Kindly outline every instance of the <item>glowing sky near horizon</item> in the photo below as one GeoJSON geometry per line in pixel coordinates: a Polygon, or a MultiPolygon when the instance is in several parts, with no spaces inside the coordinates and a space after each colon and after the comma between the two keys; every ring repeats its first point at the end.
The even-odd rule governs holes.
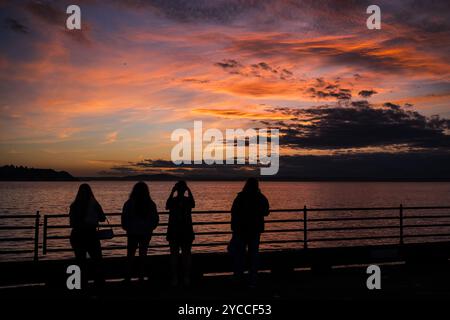
{"type": "Polygon", "coordinates": [[[207,127],[226,128],[252,127],[255,120],[287,118],[284,113],[268,109],[280,107],[304,108],[336,102],[334,97],[311,95],[311,88],[319,82],[337,85],[350,91],[354,100],[366,99],[374,105],[390,102],[411,108],[427,116],[436,114],[450,119],[450,45],[448,23],[448,4],[444,1],[428,6],[426,1],[378,1],[382,11],[382,30],[366,29],[366,1],[223,1],[76,1],[82,12],[82,31],[65,30],[65,3],[58,1],[38,2],[34,1],[0,2],[1,39],[0,64],[0,141],[1,163],[66,170],[76,175],[94,175],[113,166],[148,159],[169,159],[172,146],[170,135],[175,128],[192,128],[194,120],[203,120],[207,127]],[[363,91],[376,92],[364,97],[358,94],[363,91]]]}

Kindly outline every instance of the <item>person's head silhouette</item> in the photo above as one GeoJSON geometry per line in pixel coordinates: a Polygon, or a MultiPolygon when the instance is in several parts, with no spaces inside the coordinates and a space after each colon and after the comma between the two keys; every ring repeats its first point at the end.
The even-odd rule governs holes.
{"type": "Polygon", "coordinates": [[[175,184],[174,188],[177,192],[178,197],[179,196],[183,196],[187,189],[188,189],[187,184],[184,180],[180,180],[175,184]]]}
{"type": "Polygon", "coordinates": [[[136,201],[141,201],[151,199],[150,196],[149,189],[146,183],[141,181],[135,184],[130,195],[130,199],[136,201]]]}
{"type": "Polygon", "coordinates": [[[94,195],[91,188],[89,184],[85,183],[84,183],[80,185],[74,203],[82,206],[87,204],[91,199],[95,199],[94,195]]]}
{"type": "Polygon", "coordinates": [[[257,179],[255,178],[248,178],[244,186],[243,191],[244,192],[252,193],[259,192],[259,184],[257,179]]]}

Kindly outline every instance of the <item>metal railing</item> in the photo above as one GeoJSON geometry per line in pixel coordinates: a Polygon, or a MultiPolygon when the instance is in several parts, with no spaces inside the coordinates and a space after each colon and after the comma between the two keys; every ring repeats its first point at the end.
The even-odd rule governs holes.
{"type": "Polygon", "coordinates": [[[33,236],[3,237],[3,235],[0,239],[1,243],[16,243],[31,242],[33,247],[24,248],[9,250],[0,250],[0,255],[12,255],[33,253],[33,260],[36,261],[39,259],[39,242],[40,220],[40,212],[36,210],[36,214],[32,215],[8,215],[0,216],[0,220],[20,220],[21,224],[20,225],[0,225],[0,230],[12,230],[23,231],[28,230],[33,232],[33,236]],[[30,221],[31,222],[23,226],[22,222],[24,221],[26,222],[30,221]]]}
{"type": "MultiPolygon", "coordinates": [[[[260,244],[300,244],[302,249],[308,249],[309,244],[317,242],[351,242],[367,240],[390,240],[401,245],[408,239],[450,237],[450,231],[444,232],[423,233],[417,231],[413,234],[405,234],[405,230],[412,228],[427,229],[450,227],[450,213],[442,214],[431,214],[405,215],[406,211],[410,212],[440,210],[449,210],[450,206],[405,207],[401,205],[397,207],[347,208],[309,208],[305,206],[301,209],[279,209],[271,210],[271,213],[286,213],[294,216],[287,218],[279,219],[271,217],[266,218],[266,226],[291,224],[291,228],[280,228],[274,229],[266,228],[265,234],[293,233],[299,236],[295,239],[281,239],[263,240],[260,244]],[[395,233],[355,236],[315,237],[314,235],[322,232],[349,232],[362,231],[369,232],[391,230],[395,233]],[[375,212],[394,213],[390,215],[375,215],[332,217],[320,217],[318,213],[351,212],[375,212]],[[364,222],[368,223],[375,222],[383,222],[383,225],[359,225],[364,222]],[[414,224],[413,221],[421,221],[421,224],[414,224]],[[311,217],[311,213],[316,213],[315,217],[311,217]],[[336,225],[354,223],[352,225],[336,225]]],[[[69,232],[70,226],[66,224],[57,224],[53,223],[55,219],[68,219],[68,214],[51,214],[43,216],[42,233],[42,255],[44,256],[51,252],[68,252],[73,250],[69,247],[50,247],[51,241],[70,239],[69,232]],[[49,234],[49,230],[68,230],[63,234],[49,234]]],[[[40,215],[38,211],[35,215],[28,215],[0,216],[0,219],[34,219],[34,225],[20,226],[0,226],[0,230],[34,230],[34,237],[22,237],[0,238],[0,242],[7,241],[12,242],[33,241],[34,249],[25,249],[0,251],[0,255],[4,254],[33,253],[36,261],[39,257],[39,232],[40,215]]],[[[217,226],[230,224],[229,217],[224,221],[194,221],[193,226],[217,226]]],[[[209,230],[196,232],[196,237],[201,237],[219,235],[231,235],[229,228],[227,230],[213,231],[209,230]]],[[[230,215],[230,211],[194,211],[192,216],[221,215],[230,215]]],[[[199,242],[195,241],[193,247],[216,246],[227,246],[229,241],[211,242],[199,242]]],[[[115,250],[126,249],[125,243],[121,245],[115,245],[103,246],[102,250],[115,250]]],[[[164,244],[151,244],[150,248],[169,248],[168,242],[164,244]]],[[[126,238],[126,233],[115,231],[115,238],[126,238]]],[[[166,232],[153,232],[153,236],[165,236],[166,232]]],[[[120,228],[120,224],[110,224],[109,226],[115,229],[120,228]]],[[[120,216],[120,213],[109,213],[109,217],[120,216]]],[[[167,226],[167,222],[162,222],[159,226],[167,226]]],[[[160,215],[167,215],[169,212],[161,212],[160,215]]]]}

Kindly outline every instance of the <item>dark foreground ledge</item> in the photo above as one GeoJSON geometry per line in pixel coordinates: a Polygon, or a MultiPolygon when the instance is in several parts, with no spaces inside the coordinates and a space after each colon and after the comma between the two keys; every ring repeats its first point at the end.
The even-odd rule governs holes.
{"type": "Polygon", "coordinates": [[[450,301],[450,264],[415,268],[402,265],[381,265],[382,278],[381,285],[381,290],[368,290],[366,286],[367,275],[365,266],[356,267],[334,268],[327,271],[317,272],[310,270],[302,270],[281,274],[276,274],[265,272],[260,273],[257,287],[253,288],[243,285],[236,285],[230,275],[207,276],[194,279],[190,287],[170,287],[167,279],[152,275],[145,282],[133,281],[127,284],[122,281],[108,281],[102,290],[95,289],[91,283],[87,292],[70,291],[64,288],[41,285],[5,288],[0,289],[0,299],[29,300],[59,300],[63,301],[82,300],[90,302],[123,300],[128,301],[137,301],[146,300],[174,306],[188,304],[211,303],[282,303],[300,301],[390,301],[412,300],[450,301]]]}
{"type": "Polygon", "coordinates": [[[104,271],[107,282],[104,289],[98,292],[93,289],[84,294],[66,289],[66,268],[75,262],[71,260],[61,260],[30,262],[12,262],[0,263],[0,296],[4,298],[33,299],[112,299],[174,301],[194,302],[203,301],[253,301],[327,300],[370,299],[394,300],[405,299],[450,299],[450,243],[444,241],[438,243],[349,247],[263,252],[261,256],[261,268],[260,280],[256,289],[236,285],[229,274],[232,269],[229,255],[225,253],[210,253],[194,254],[193,259],[194,274],[191,286],[187,288],[171,288],[169,284],[169,257],[165,255],[148,256],[147,262],[148,280],[142,283],[134,282],[127,284],[122,281],[126,267],[126,258],[104,258],[104,271]],[[368,290],[366,284],[367,277],[366,268],[367,264],[377,264],[381,266],[382,290],[368,290]]]}

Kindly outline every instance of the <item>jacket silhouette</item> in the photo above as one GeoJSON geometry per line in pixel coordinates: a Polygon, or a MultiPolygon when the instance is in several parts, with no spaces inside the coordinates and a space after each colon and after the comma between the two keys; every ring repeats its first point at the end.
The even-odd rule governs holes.
{"type": "Polygon", "coordinates": [[[139,274],[139,279],[144,281],[145,265],[145,259],[153,231],[157,226],[159,222],[159,217],[156,205],[150,196],[149,189],[145,182],[137,182],[133,188],[129,198],[124,204],[121,217],[121,224],[127,235],[127,247],[128,269],[127,275],[125,280],[129,282],[133,274],[136,250],[139,249],[139,258],[138,262],[139,274]]]}
{"type": "Polygon", "coordinates": [[[95,276],[95,281],[96,285],[103,285],[104,281],[101,263],[102,261],[102,250],[100,240],[97,234],[97,228],[100,222],[106,221],[106,217],[101,206],[96,199],[89,185],[85,183],[80,185],[78,192],[74,201],[70,206],[69,217],[70,225],[72,229],[70,237],[70,242],[73,249],[78,264],[82,270],[82,288],[86,287],[88,283],[88,278],[86,275],[87,267],[86,263],[88,253],[93,263],[95,276]]]}
{"type": "Polygon", "coordinates": [[[169,219],[166,238],[169,243],[171,256],[170,255],[171,275],[171,285],[174,286],[178,285],[178,275],[183,273],[184,283],[187,287],[190,283],[191,255],[191,251],[192,243],[195,237],[193,228],[191,211],[195,206],[195,201],[191,191],[186,182],[182,180],[177,182],[173,188],[166,202],[166,209],[169,210],[169,219]],[[179,260],[179,254],[181,250],[182,269],[178,268],[179,260]]]}
{"type": "Polygon", "coordinates": [[[258,180],[254,178],[249,178],[246,183],[242,191],[238,193],[233,203],[231,211],[231,221],[232,237],[228,249],[233,256],[234,264],[234,274],[237,281],[241,282],[244,274],[246,257],[246,250],[248,253],[250,286],[256,285],[258,269],[258,263],[260,239],[261,232],[264,232],[264,217],[269,215],[269,203],[267,199],[260,191],[258,180]]]}
{"type": "Polygon", "coordinates": [[[152,232],[157,226],[159,222],[159,217],[157,211],[156,204],[152,201],[144,205],[144,207],[140,207],[130,199],[125,202],[123,207],[121,219],[122,228],[126,231],[128,235],[144,236],[152,233],[152,232]]]}
{"type": "Polygon", "coordinates": [[[264,232],[264,217],[269,215],[269,203],[266,197],[258,190],[246,190],[239,192],[233,203],[231,211],[232,212],[231,223],[231,228],[233,233],[245,235],[250,234],[260,233],[264,232]]]}
{"type": "Polygon", "coordinates": [[[180,245],[192,243],[195,237],[192,224],[192,218],[191,211],[195,206],[195,202],[193,197],[190,193],[187,197],[185,196],[169,197],[166,203],[166,207],[169,211],[169,218],[167,235],[166,239],[170,242],[174,242],[180,245]]]}

